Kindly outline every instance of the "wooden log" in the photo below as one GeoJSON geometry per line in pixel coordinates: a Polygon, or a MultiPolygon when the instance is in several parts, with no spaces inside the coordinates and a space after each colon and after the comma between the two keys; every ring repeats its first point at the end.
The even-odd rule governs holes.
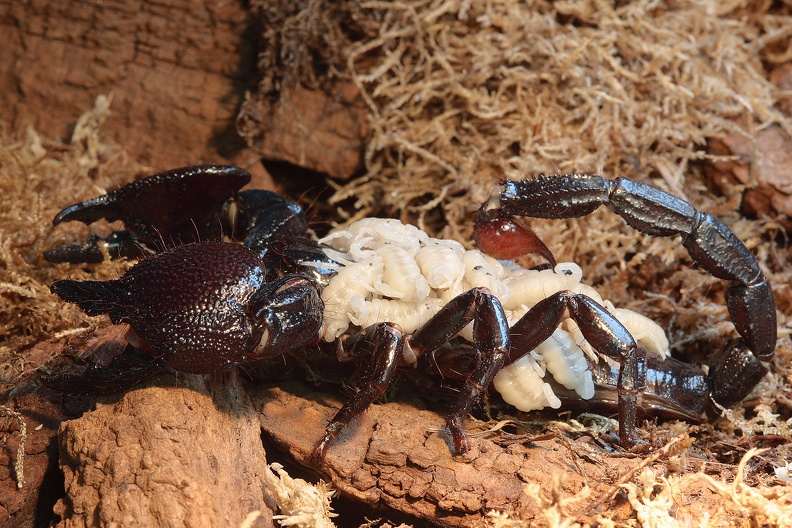
{"type": "Polygon", "coordinates": [[[61,465],[65,475],[66,497],[54,507],[63,519],[59,526],[66,528],[105,525],[161,527],[170,526],[239,526],[251,512],[262,512],[251,526],[262,527],[272,526],[271,498],[265,494],[262,472],[267,470],[258,421],[242,388],[234,376],[207,384],[205,377],[183,375],[170,387],[163,377],[157,380],[157,385],[137,389],[97,405],[97,409],[62,425],[59,436],[61,465]]]}

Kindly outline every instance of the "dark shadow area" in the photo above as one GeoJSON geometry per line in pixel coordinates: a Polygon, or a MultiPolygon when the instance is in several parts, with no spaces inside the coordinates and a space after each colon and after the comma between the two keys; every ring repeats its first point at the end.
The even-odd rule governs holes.
{"type": "Polygon", "coordinates": [[[321,237],[329,231],[331,222],[340,220],[337,210],[338,205],[330,205],[328,201],[334,192],[333,188],[327,183],[327,175],[283,161],[271,160],[262,160],[263,165],[280,188],[279,192],[299,202],[304,209],[307,223],[321,237]]]}

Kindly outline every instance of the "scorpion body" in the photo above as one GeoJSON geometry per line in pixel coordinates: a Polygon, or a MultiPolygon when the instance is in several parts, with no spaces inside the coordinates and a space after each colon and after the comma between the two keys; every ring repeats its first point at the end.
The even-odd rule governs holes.
{"type": "Polygon", "coordinates": [[[392,220],[366,219],[318,241],[312,237],[297,203],[268,191],[238,191],[250,178],[243,169],[200,165],[159,174],[63,210],[54,221],[123,219],[126,231],[45,252],[48,261],[98,261],[106,252],[114,256],[147,256],[118,281],[56,281],[51,290],[66,301],[76,303],[89,315],[108,314],[112,323],[130,325],[127,350],[105,367],[92,367],[80,376],[64,375],[48,380],[50,386],[63,392],[120,390],[168,367],[189,372],[211,373],[283,354],[320,341],[335,343],[338,360],[357,360],[363,364],[362,387],[332,418],[312,454],[320,459],[347,424],[384,393],[399,368],[424,364],[442,375],[462,380],[446,424],[458,453],[471,448],[461,424],[472,406],[494,381],[505,398],[526,409],[561,405],[558,395],[570,390],[580,399],[593,398],[598,387],[613,387],[619,411],[621,445],[635,444],[640,395],[648,387],[656,392],[660,410],[698,416],[709,398],[724,406],[741,400],[767,372],[761,361],[772,357],[776,337],[775,308],[771,287],[751,253],[720,221],[681,200],[646,184],[587,175],[557,175],[501,184],[482,207],[475,227],[479,250],[465,251],[459,243],[434,239],[414,227],[392,220]],[[550,251],[534,234],[512,220],[512,215],[560,218],[583,215],[605,203],[632,226],[659,237],[680,234],[693,259],[713,275],[728,280],[727,303],[739,337],[712,360],[708,377],[693,367],[666,360],[667,340],[659,327],[639,314],[616,309],[580,280],[579,268],[556,264],[550,251]],[[500,261],[531,251],[544,255],[554,269],[544,271],[526,270],[500,261]],[[218,241],[224,232],[245,245],[218,241]]]}

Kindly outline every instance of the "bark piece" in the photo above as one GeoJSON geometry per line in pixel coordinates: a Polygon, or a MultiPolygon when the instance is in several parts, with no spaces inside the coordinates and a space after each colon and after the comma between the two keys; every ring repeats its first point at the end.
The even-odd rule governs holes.
{"type": "Polygon", "coordinates": [[[787,217],[782,220],[788,230],[792,227],[792,180],[789,176],[789,168],[792,164],[792,137],[780,126],[772,125],[756,133],[753,139],[737,134],[733,134],[719,140],[710,140],[708,144],[708,154],[720,156],[735,156],[735,159],[712,162],[705,166],[705,173],[708,184],[722,193],[726,191],[726,187],[737,184],[745,186],[741,208],[749,216],[765,215],[774,216],[781,214],[787,217]]]}
{"type": "MultiPolygon", "coordinates": [[[[340,403],[334,396],[314,390],[298,382],[285,382],[274,388],[253,388],[249,391],[265,434],[299,463],[320,475],[348,498],[375,508],[386,506],[416,519],[415,525],[428,524],[447,527],[481,526],[490,511],[503,512],[511,519],[524,519],[527,526],[549,523],[549,515],[567,522],[576,521],[594,525],[597,514],[605,512],[607,518],[627,524],[635,514],[615,483],[626,474],[634,482],[637,469],[647,455],[627,455],[607,451],[586,437],[576,440],[560,435],[546,439],[503,446],[482,437],[473,440],[473,449],[464,456],[454,455],[447,434],[434,432],[445,422],[439,414],[396,402],[374,405],[350,425],[329,449],[324,464],[317,468],[308,457],[340,403]],[[537,484],[544,497],[528,494],[527,484],[537,484]],[[599,506],[587,511],[587,507],[600,499],[599,506]]],[[[674,517],[678,519],[701,518],[702,511],[715,518],[738,519],[734,526],[748,526],[747,518],[739,519],[741,506],[720,497],[703,483],[695,481],[686,484],[674,497],[674,517]]],[[[465,427],[471,435],[481,424],[470,418],[465,427]]],[[[660,475],[667,471],[662,460],[653,466],[660,475]]]]}
{"type": "Polygon", "coordinates": [[[301,167],[324,173],[334,178],[345,180],[362,171],[364,142],[368,134],[367,113],[359,92],[353,84],[340,83],[335,86],[335,93],[327,94],[323,91],[298,88],[283,93],[281,98],[273,105],[265,96],[253,96],[242,108],[239,119],[241,134],[252,148],[264,158],[285,161],[301,167]]]}
{"type": "MultiPolygon", "coordinates": [[[[478,440],[472,452],[464,456],[453,456],[449,437],[436,433],[427,434],[427,430],[441,426],[445,420],[438,414],[397,403],[375,405],[355,421],[329,449],[324,466],[314,468],[308,457],[329,419],[341,404],[327,394],[316,394],[298,383],[287,383],[278,388],[252,389],[251,395],[265,433],[300,463],[330,479],[334,487],[346,495],[371,506],[384,505],[422,520],[445,526],[469,526],[482,521],[484,513],[491,509],[529,514],[523,487],[525,481],[541,481],[553,472],[568,471],[569,454],[552,440],[536,448],[502,448],[487,440],[478,440]]],[[[569,489],[581,489],[583,478],[570,472],[569,489]]],[[[602,469],[595,472],[602,477],[602,469]]]]}
{"type": "MultiPolygon", "coordinates": [[[[42,389],[36,377],[15,387],[9,398],[2,404],[18,413],[25,422],[26,428],[23,465],[24,485],[18,488],[19,477],[14,469],[20,437],[18,424],[10,418],[0,418],[0,439],[6,438],[4,449],[0,450],[0,528],[9,528],[21,526],[38,526],[47,524],[53,518],[52,507],[63,494],[63,479],[58,469],[58,430],[61,422],[81,416],[92,404],[95,398],[88,397],[60,396],[42,389]]],[[[123,346],[124,329],[120,327],[105,327],[86,337],[83,348],[99,355],[106,354],[123,346]]],[[[25,360],[31,364],[41,366],[63,353],[66,346],[66,340],[41,342],[25,353],[25,360]]],[[[66,363],[65,359],[50,363],[66,363]]]]}
{"type": "Polygon", "coordinates": [[[247,85],[255,73],[255,48],[245,30],[249,23],[249,14],[242,1],[216,2],[197,0],[178,0],[115,2],[92,0],[75,4],[66,0],[19,2],[0,0],[0,32],[4,39],[0,51],[0,109],[13,130],[21,131],[31,125],[47,136],[69,138],[78,110],[91,107],[97,95],[113,93],[112,116],[104,130],[118,140],[135,160],[160,168],[205,162],[238,159],[244,144],[235,132],[235,119],[247,85]]]}
{"type": "Polygon", "coordinates": [[[100,525],[137,526],[239,526],[249,513],[257,510],[263,513],[252,526],[272,526],[272,513],[265,502],[271,499],[264,495],[261,472],[266,470],[266,462],[255,414],[251,411],[249,401],[236,381],[211,384],[218,388],[208,392],[204,376],[184,376],[179,378],[178,386],[152,386],[131,391],[116,400],[98,405],[96,410],[60,426],[61,465],[65,475],[66,497],[56,508],[63,518],[60,527],[80,527],[100,525]]]}

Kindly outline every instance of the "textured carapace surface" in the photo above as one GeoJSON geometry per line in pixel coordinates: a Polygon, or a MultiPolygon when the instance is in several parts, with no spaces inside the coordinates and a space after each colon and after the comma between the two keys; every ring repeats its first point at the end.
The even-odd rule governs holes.
{"type": "Polygon", "coordinates": [[[263,285],[265,277],[264,264],[254,252],[242,245],[209,242],[181,246],[145,259],[129,270],[121,279],[105,282],[91,282],[58,281],[52,290],[59,295],[83,296],[77,303],[89,313],[108,313],[114,324],[129,324],[142,341],[140,347],[157,356],[166,356],[169,366],[184,372],[205,373],[224,370],[239,364],[261,339],[262,330],[255,328],[246,309],[249,300],[263,285]]]}

